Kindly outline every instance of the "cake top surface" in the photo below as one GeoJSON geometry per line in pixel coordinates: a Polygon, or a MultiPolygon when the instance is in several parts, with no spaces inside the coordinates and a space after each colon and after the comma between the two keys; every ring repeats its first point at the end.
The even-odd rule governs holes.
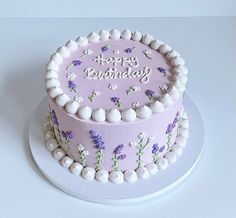
{"type": "Polygon", "coordinates": [[[114,40],[101,41],[97,43],[91,43],[85,47],[78,47],[69,57],[64,59],[58,71],[58,76],[63,92],[72,99],[81,99],[81,105],[87,105],[93,109],[99,108],[110,109],[115,107],[120,109],[129,108],[134,108],[138,106],[150,103],[152,99],[160,96],[165,90],[170,82],[171,68],[169,62],[165,56],[157,51],[152,50],[150,46],[131,40],[119,39],[114,40]]]}
{"type": "Polygon", "coordinates": [[[45,78],[46,88],[50,97],[55,100],[56,104],[64,109],[71,114],[75,114],[80,118],[86,120],[92,119],[93,121],[100,122],[107,121],[113,123],[119,122],[120,120],[129,121],[133,121],[137,118],[144,119],[149,117],[153,114],[160,113],[173,104],[180,98],[185,90],[185,85],[187,81],[187,70],[184,59],[174,50],[170,46],[148,34],[143,35],[137,31],[133,32],[127,29],[122,32],[118,30],[114,29],[110,31],[103,30],[98,33],[91,32],[87,37],[79,37],[75,40],[68,41],[65,46],[59,48],[51,57],[50,61],[47,65],[45,78]]]}

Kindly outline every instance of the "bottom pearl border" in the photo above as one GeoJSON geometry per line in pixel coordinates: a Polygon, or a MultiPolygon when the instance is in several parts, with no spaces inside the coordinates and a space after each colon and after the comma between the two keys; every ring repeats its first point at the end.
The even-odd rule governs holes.
{"type": "Polygon", "coordinates": [[[61,148],[57,141],[52,127],[50,121],[46,121],[43,126],[44,132],[44,136],[46,147],[52,154],[53,157],[60,162],[61,166],[68,169],[71,173],[77,175],[81,175],[85,179],[89,181],[94,179],[100,182],[104,183],[108,181],[117,184],[123,183],[125,181],[130,183],[134,182],[138,179],[146,179],[156,174],[159,170],[163,170],[167,168],[169,164],[172,164],[176,162],[178,156],[182,155],[183,149],[186,145],[189,134],[189,123],[188,118],[186,112],[183,112],[182,118],[183,120],[178,132],[176,142],[171,148],[164,156],[159,158],[156,163],[152,162],[144,166],[140,167],[135,170],[127,170],[123,172],[119,171],[113,171],[109,172],[103,169],[96,172],[94,168],[90,167],[84,167],[79,163],[75,161],[65,153],[65,151],[61,148]]]}

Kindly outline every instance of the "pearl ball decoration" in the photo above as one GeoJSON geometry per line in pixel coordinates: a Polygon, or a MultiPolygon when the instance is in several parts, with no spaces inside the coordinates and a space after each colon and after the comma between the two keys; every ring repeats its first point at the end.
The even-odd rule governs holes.
{"type": "Polygon", "coordinates": [[[183,119],[182,126],[185,128],[189,128],[189,122],[186,118],[184,121],[183,119]]]}
{"type": "Polygon", "coordinates": [[[94,168],[90,167],[85,167],[82,171],[82,177],[85,179],[90,181],[94,179],[95,175],[95,171],[96,172],[94,168]]]}
{"type": "Polygon", "coordinates": [[[48,121],[44,123],[43,126],[43,131],[46,132],[53,130],[53,129],[49,121],[48,121]]]}
{"type": "Polygon", "coordinates": [[[187,138],[188,138],[189,134],[189,132],[187,128],[182,128],[179,130],[179,134],[184,137],[187,138]]]}
{"type": "Polygon", "coordinates": [[[53,151],[53,156],[56,160],[60,160],[65,156],[65,152],[60,148],[57,148],[57,149],[53,151]]]}
{"type": "Polygon", "coordinates": [[[138,167],[140,168],[136,169],[136,171],[138,178],[142,179],[146,179],[149,178],[149,173],[146,167],[138,167]]]}
{"type": "Polygon", "coordinates": [[[63,167],[65,168],[69,168],[73,162],[73,160],[68,156],[66,156],[62,158],[60,162],[63,167]]]}
{"type": "Polygon", "coordinates": [[[151,107],[152,113],[156,114],[160,113],[164,111],[164,106],[161,102],[157,101],[153,102],[149,104],[150,109],[151,107]]]}
{"type": "Polygon", "coordinates": [[[131,183],[135,182],[137,179],[137,175],[135,171],[133,170],[126,170],[124,173],[124,180],[131,183]]]}
{"type": "Polygon", "coordinates": [[[181,156],[183,152],[182,148],[179,146],[175,144],[175,145],[172,146],[171,151],[175,153],[177,156],[181,156]]]}
{"type": "Polygon", "coordinates": [[[71,164],[70,168],[70,172],[75,175],[79,175],[81,172],[83,168],[82,164],[78,163],[79,162],[75,162],[71,164]]]}
{"type": "Polygon", "coordinates": [[[168,152],[165,154],[165,158],[169,161],[168,162],[173,164],[174,163],[176,162],[176,154],[173,152],[168,152]]]}
{"type": "Polygon", "coordinates": [[[167,168],[168,166],[168,160],[165,158],[162,157],[157,160],[157,164],[158,168],[163,170],[167,168]]]}
{"type": "Polygon", "coordinates": [[[148,171],[150,175],[154,175],[158,172],[158,168],[156,164],[152,162],[153,163],[150,163],[145,166],[148,171]]]}
{"type": "Polygon", "coordinates": [[[78,109],[78,113],[77,113],[79,118],[83,119],[84,120],[89,120],[91,117],[92,113],[92,109],[88,106],[82,106],[78,109]]]}
{"type": "Polygon", "coordinates": [[[176,141],[176,144],[180,146],[181,147],[185,147],[187,143],[187,139],[185,137],[181,136],[179,136],[176,141]]]}
{"type": "Polygon", "coordinates": [[[66,103],[70,101],[70,99],[68,95],[64,94],[61,94],[56,97],[56,102],[58,106],[63,107],[64,107],[66,103]]]}
{"type": "Polygon", "coordinates": [[[129,108],[130,109],[124,109],[121,114],[122,114],[122,120],[129,122],[131,122],[135,120],[136,118],[136,113],[133,109],[129,108]]]}
{"type": "Polygon", "coordinates": [[[49,151],[51,152],[55,150],[55,149],[59,147],[59,145],[56,139],[54,138],[49,139],[46,143],[46,146],[49,151]]]}
{"type": "Polygon", "coordinates": [[[119,184],[123,183],[124,179],[124,176],[122,172],[120,171],[112,171],[111,173],[110,171],[109,179],[112,183],[119,184]]]}
{"type": "Polygon", "coordinates": [[[47,141],[52,138],[55,138],[55,135],[53,131],[49,131],[45,133],[44,137],[45,141],[47,141]]]}
{"type": "Polygon", "coordinates": [[[95,177],[97,181],[104,183],[108,181],[109,174],[107,170],[98,170],[96,173],[95,177]]]}

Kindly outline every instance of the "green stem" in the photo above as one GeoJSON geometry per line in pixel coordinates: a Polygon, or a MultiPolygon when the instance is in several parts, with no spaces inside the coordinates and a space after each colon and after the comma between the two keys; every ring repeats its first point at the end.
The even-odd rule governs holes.
{"type": "Polygon", "coordinates": [[[100,149],[97,153],[96,161],[97,159],[96,164],[96,171],[101,169],[102,168],[102,164],[104,155],[103,154],[102,149],[100,149]]]}
{"type": "Polygon", "coordinates": [[[138,167],[142,166],[143,162],[143,160],[142,159],[145,147],[147,146],[150,140],[148,138],[147,141],[144,145],[143,140],[145,139],[143,138],[142,137],[138,144],[138,150],[139,148],[138,153],[138,162],[137,160],[138,164],[138,167]]]}
{"type": "Polygon", "coordinates": [[[114,170],[117,171],[119,171],[119,161],[117,156],[116,153],[114,159],[113,157],[114,162],[114,166],[113,164],[114,167],[114,170]]]}
{"type": "Polygon", "coordinates": [[[168,136],[167,146],[167,150],[169,150],[172,136],[172,133],[169,133],[168,136]]]}
{"type": "Polygon", "coordinates": [[[92,95],[87,98],[92,102],[93,102],[93,99],[95,95],[93,92],[92,95]]]}
{"type": "Polygon", "coordinates": [[[81,151],[79,152],[80,156],[80,161],[83,166],[87,165],[86,164],[86,160],[85,155],[83,152],[83,151],[81,151]]]}
{"type": "Polygon", "coordinates": [[[178,122],[177,131],[177,138],[179,135],[179,130],[180,130],[183,119],[183,115],[181,113],[181,115],[178,122]]]}
{"type": "Polygon", "coordinates": [[[62,145],[61,133],[59,128],[55,125],[53,125],[54,129],[54,131],[56,138],[60,145],[62,145]]]}
{"type": "Polygon", "coordinates": [[[138,164],[138,167],[142,166],[141,165],[142,160],[141,157],[142,148],[143,138],[141,138],[138,144],[138,150],[139,148],[138,153],[138,162],[137,160],[138,164]]]}
{"type": "Polygon", "coordinates": [[[119,109],[121,106],[121,102],[118,101],[116,104],[116,105],[119,109]]]}
{"type": "Polygon", "coordinates": [[[158,153],[160,152],[157,152],[157,153],[153,155],[153,162],[156,163],[158,159],[158,153]]]}

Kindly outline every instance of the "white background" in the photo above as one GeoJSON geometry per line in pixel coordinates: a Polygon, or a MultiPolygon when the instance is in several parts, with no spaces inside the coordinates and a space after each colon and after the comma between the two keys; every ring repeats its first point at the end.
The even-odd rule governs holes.
{"type": "Polygon", "coordinates": [[[145,217],[149,216],[177,218],[190,217],[195,218],[236,218],[235,206],[236,198],[236,166],[235,125],[236,118],[235,103],[236,88],[235,84],[236,54],[236,18],[174,18],[94,19],[90,19],[0,19],[0,77],[0,134],[1,138],[0,147],[0,217],[7,218],[68,217],[113,217],[145,217]],[[203,156],[196,168],[186,181],[173,190],[155,199],[149,201],[126,206],[118,206],[93,204],[72,197],[62,192],[46,181],[34,165],[29,149],[27,135],[27,123],[31,114],[46,93],[44,89],[44,67],[50,54],[66,41],[102,28],[109,29],[115,27],[121,29],[128,27],[132,30],[138,30],[142,32],[148,32],[154,36],[167,42],[183,55],[190,71],[187,92],[197,105],[202,115],[205,126],[205,139],[203,156]]]}
{"type": "Polygon", "coordinates": [[[236,0],[116,0],[118,1],[110,0],[91,0],[87,1],[83,0],[42,0],[38,1],[26,0],[0,0],[0,16],[5,16],[10,17],[15,16],[17,17],[22,16],[33,17],[37,16],[50,17],[98,17],[157,17],[155,16],[164,17],[172,17],[195,16],[236,16],[236,0]]]}

